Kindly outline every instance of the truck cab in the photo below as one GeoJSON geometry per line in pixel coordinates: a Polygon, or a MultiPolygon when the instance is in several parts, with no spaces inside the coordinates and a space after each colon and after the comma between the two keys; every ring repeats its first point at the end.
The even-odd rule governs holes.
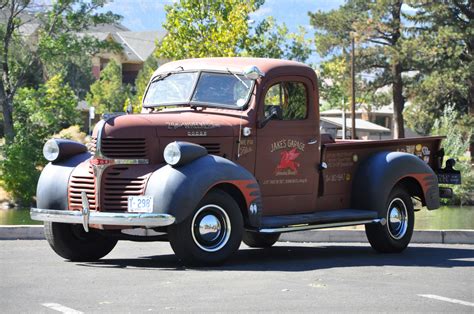
{"type": "MultiPolygon", "coordinates": [[[[228,259],[238,248],[242,240],[251,247],[269,247],[277,241],[280,233],[328,227],[365,224],[369,242],[379,252],[400,252],[408,245],[413,230],[414,218],[413,198],[431,210],[439,207],[438,171],[446,183],[457,183],[461,177],[451,166],[441,170],[443,153],[440,147],[442,137],[381,141],[337,141],[320,132],[318,83],[314,70],[299,62],[269,59],[245,58],[208,58],[176,61],[165,64],[154,73],[143,98],[142,114],[114,115],[104,118],[94,128],[91,148],[67,140],[53,139],[45,143],[45,156],[50,162],[42,172],[37,188],[37,207],[31,210],[31,218],[44,221],[46,238],[56,253],[69,260],[95,260],[108,254],[119,240],[169,241],[178,258],[189,264],[219,264],[228,259]]],[[[449,189],[443,189],[442,194],[449,194],[449,189]]]]}

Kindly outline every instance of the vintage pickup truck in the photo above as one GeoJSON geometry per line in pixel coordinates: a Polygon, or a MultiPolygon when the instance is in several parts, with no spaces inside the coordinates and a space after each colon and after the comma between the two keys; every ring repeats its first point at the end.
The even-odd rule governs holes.
{"type": "Polygon", "coordinates": [[[250,247],[269,247],[277,241],[281,233],[312,229],[365,224],[367,237],[372,247],[378,252],[400,252],[409,245],[414,226],[414,199],[430,210],[440,207],[440,197],[449,197],[453,190],[439,187],[439,183],[460,183],[460,174],[453,169],[454,160],[446,161],[446,168],[442,169],[444,153],[440,146],[442,137],[432,137],[379,141],[336,141],[320,131],[318,81],[314,70],[301,63],[280,60],[248,58],[209,58],[177,61],[164,64],[153,74],[144,96],[142,114],[113,114],[98,122],[93,132],[91,147],[63,139],[51,139],[44,146],[44,157],[51,162],[43,170],[37,186],[37,208],[31,208],[31,218],[44,222],[45,235],[53,250],[63,258],[73,261],[92,261],[103,257],[111,251],[119,240],[152,241],[169,241],[176,255],[185,263],[206,265],[223,263],[238,249],[242,240],[250,247]]]}

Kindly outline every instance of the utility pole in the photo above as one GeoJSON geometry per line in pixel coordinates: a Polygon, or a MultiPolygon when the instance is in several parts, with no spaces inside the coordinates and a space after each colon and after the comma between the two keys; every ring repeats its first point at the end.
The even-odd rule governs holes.
{"type": "Polygon", "coordinates": [[[346,112],[344,100],[344,98],[343,96],[342,103],[342,139],[345,140],[346,138],[346,112]]]}
{"type": "Polygon", "coordinates": [[[356,100],[355,99],[355,46],[354,33],[351,33],[351,96],[352,126],[352,139],[356,139],[356,132],[355,113],[356,115],[355,104],[356,100]]]}

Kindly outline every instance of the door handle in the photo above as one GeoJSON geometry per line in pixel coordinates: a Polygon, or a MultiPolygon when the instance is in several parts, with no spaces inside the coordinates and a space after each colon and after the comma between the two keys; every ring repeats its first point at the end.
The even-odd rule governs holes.
{"type": "Polygon", "coordinates": [[[307,144],[310,145],[316,144],[318,141],[317,139],[312,139],[310,140],[309,140],[307,144]]]}

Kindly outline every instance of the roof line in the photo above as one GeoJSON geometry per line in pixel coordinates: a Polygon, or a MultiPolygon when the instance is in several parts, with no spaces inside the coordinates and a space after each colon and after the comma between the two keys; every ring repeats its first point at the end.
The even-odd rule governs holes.
{"type": "Polygon", "coordinates": [[[137,53],[135,49],[134,50],[132,46],[131,48],[131,44],[130,46],[127,41],[122,37],[124,36],[121,36],[119,32],[116,32],[116,33],[124,43],[128,46],[131,51],[132,49],[132,52],[136,54],[141,61],[146,61],[140,56],[141,55],[137,53]]]}

